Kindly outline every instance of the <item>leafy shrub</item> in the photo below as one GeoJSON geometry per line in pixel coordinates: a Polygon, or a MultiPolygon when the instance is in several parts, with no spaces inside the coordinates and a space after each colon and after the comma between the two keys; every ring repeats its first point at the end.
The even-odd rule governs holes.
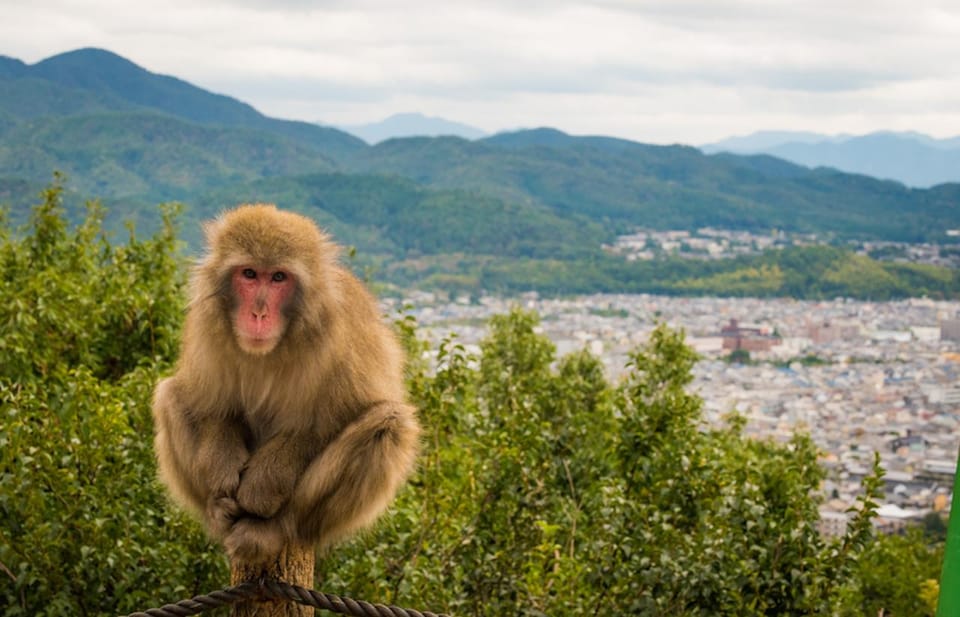
{"type": "Polygon", "coordinates": [[[72,230],[68,229],[61,202],[62,187],[58,182],[43,192],[43,201],[34,210],[27,228],[15,236],[5,227],[0,234],[0,292],[6,301],[0,305],[0,375],[11,381],[42,379],[68,367],[85,366],[97,377],[114,380],[140,364],[173,357],[176,352],[181,312],[182,263],[176,258],[176,230],[173,222],[178,210],[174,205],[163,208],[164,228],[149,240],[138,240],[131,228],[128,243],[112,247],[102,228],[104,211],[97,202],[88,202],[86,219],[72,230]]]}
{"type": "MultiPolygon", "coordinates": [[[[557,359],[553,344],[538,332],[537,315],[517,310],[494,318],[477,357],[451,339],[440,345],[435,367],[422,360],[427,349],[410,318],[397,323],[411,355],[407,378],[426,430],[420,468],[380,526],[321,559],[318,586],[351,596],[466,615],[777,615],[872,612],[879,606],[925,611],[935,590],[922,541],[873,541],[870,525],[881,469],[866,479],[862,503],[844,538],[828,541],[816,534],[817,490],[822,474],[812,440],[798,433],[787,443],[745,438],[738,416],[721,428],[704,425],[701,400],[687,391],[696,357],[680,333],[661,326],[631,355],[628,376],[620,385],[607,383],[600,360],[583,351],[557,359]],[[894,587],[888,580],[903,574],[884,567],[890,554],[905,555],[909,584],[894,587]]],[[[0,327],[0,615],[113,615],[140,610],[224,586],[227,561],[192,522],[170,506],[155,478],[149,407],[153,386],[174,355],[182,311],[183,266],[177,256],[173,208],[164,209],[165,227],[151,238],[113,246],[101,231],[101,208],[91,203],[86,220],[69,230],[59,205],[60,185],[53,184],[23,231],[0,230],[0,327]]]]}
{"type": "Polygon", "coordinates": [[[619,387],[607,384],[598,360],[582,352],[557,360],[550,342],[537,333],[537,316],[519,311],[494,318],[478,359],[451,340],[441,345],[439,368],[433,375],[415,371],[410,380],[427,428],[426,451],[417,477],[376,531],[336,552],[320,564],[322,580],[353,595],[466,615],[594,615],[770,615],[830,613],[845,605],[857,557],[871,541],[871,524],[881,469],[867,479],[861,506],[844,538],[824,541],[817,532],[817,490],[823,476],[811,438],[799,434],[786,444],[742,436],[743,419],[732,416],[727,427],[707,428],[701,418],[702,400],[686,392],[696,355],[684,344],[682,334],[660,325],[632,356],[629,376],[619,387]]]}
{"type": "Polygon", "coordinates": [[[149,240],[138,240],[132,232],[125,245],[112,246],[101,230],[102,209],[89,203],[87,218],[74,229],[68,229],[59,201],[61,186],[55,183],[34,211],[29,226],[15,235],[5,228],[0,239],[0,285],[5,301],[0,309],[0,578],[0,612],[4,615],[113,615],[155,605],[158,598],[174,599],[222,585],[226,562],[203,537],[197,525],[169,507],[155,476],[150,401],[158,372],[174,355],[182,311],[182,265],[175,252],[174,207],[164,209],[165,228],[149,240]]]}

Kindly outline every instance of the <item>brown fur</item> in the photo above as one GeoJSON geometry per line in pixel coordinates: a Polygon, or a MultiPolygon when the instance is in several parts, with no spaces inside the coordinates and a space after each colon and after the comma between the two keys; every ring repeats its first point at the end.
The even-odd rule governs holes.
{"type": "Polygon", "coordinates": [[[374,299],[353,275],[337,264],[337,247],[307,218],[266,205],[248,205],[230,211],[205,227],[210,252],[194,270],[180,358],[174,375],[158,383],[153,407],[156,429],[155,444],[161,477],[175,498],[202,517],[210,534],[223,542],[233,558],[258,563],[275,557],[285,545],[325,547],[372,523],[392,499],[413,468],[418,447],[419,429],[414,409],[405,402],[402,352],[391,331],[383,322],[374,299]],[[233,297],[230,272],[239,267],[282,268],[294,274],[297,290],[285,311],[284,332],[277,346],[263,355],[247,354],[238,346],[232,325],[233,297]]]}

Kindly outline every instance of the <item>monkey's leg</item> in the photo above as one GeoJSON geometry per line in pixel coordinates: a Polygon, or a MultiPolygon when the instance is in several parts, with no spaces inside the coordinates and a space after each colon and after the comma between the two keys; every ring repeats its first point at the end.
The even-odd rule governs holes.
{"type": "Polygon", "coordinates": [[[299,479],[319,448],[316,436],[307,431],[303,434],[280,434],[273,437],[253,452],[243,471],[236,497],[241,513],[226,536],[224,544],[234,563],[261,564],[272,560],[285,548],[292,549],[296,547],[294,527],[285,523],[287,515],[279,512],[290,500],[299,479]]]}
{"type": "Polygon", "coordinates": [[[274,516],[291,498],[297,483],[304,471],[319,449],[316,436],[309,432],[305,434],[277,434],[253,452],[245,466],[236,495],[237,502],[244,511],[260,518],[268,518],[274,516]]]}
{"type": "Polygon", "coordinates": [[[418,448],[419,431],[414,408],[402,403],[382,402],[373,405],[331,441],[318,457],[309,465],[297,487],[285,517],[285,525],[290,525],[292,535],[304,544],[327,546],[351,533],[371,524],[387,506],[413,469],[418,448]]]}

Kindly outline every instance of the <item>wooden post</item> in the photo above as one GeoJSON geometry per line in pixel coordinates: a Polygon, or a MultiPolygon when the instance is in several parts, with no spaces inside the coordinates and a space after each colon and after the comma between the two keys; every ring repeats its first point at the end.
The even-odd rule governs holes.
{"type": "MultiPolygon", "coordinates": [[[[263,578],[277,580],[310,589],[314,588],[315,553],[311,547],[287,547],[272,563],[255,565],[231,562],[231,585],[235,586],[248,581],[258,582],[263,578]]],[[[315,613],[315,608],[291,601],[246,602],[234,605],[230,617],[312,617],[315,613]]]]}

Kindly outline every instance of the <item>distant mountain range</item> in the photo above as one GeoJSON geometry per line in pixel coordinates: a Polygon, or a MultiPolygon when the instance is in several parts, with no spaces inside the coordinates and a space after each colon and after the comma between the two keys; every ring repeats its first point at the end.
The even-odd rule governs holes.
{"type": "Polygon", "coordinates": [[[486,136],[485,132],[477,128],[464,124],[436,117],[429,117],[419,113],[402,113],[393,115],[381,121],[369,124],[340,126],[338,128],[358,137],[370,144],[375,144],[392,138],[454,136],[469,139],[476,139],[486,136]]]}
{"type": "Polygon", "coordinates": [[[926,188],[937,184],[960,181],[960,137],[937,139],[918,133],[877,132],[861,136],[841,135],[832,136],[803,132],[776,132],[766,131],[740,137],[734,137],[700,147],[706,153],[728,152],[738,154],[767,154],[809,167],[831,167],[839,170],[899,181],[909,186],[926,188]]]}
{"type": "MultiPolygon", "coordinates": [[[[108,207],[114,229],[126,218],[147,230],[158,221],[156,204],[167,200],[184,202],[183,237],[195,247],[199,238],[199,221],[239,202],[269,201],[313,215],[384,277],[405,284],[429,283],[455,287],[541,288],[555,291],[704,290],[728,281],[750,282],[760,272],[769,294],[781,265],[730,264],[746,273],[726,276],[716,264],[681,264],[670,267],[671,276],[690,277],[707,269],[716,275],[697,285],[658,281],[668,269],[625,264],[601,250],[619,234],[637,228],[694,229],[707,226],[767,233],[774,229],[819,234],[823,239],[946,240],[946,230],[960,228],[960,184],[943,184],[926,190],[824,168],[814,170],[767,155],[705,154],[694,147],[649,145],[610,137],[576,137],[548,127],[467,139],[456,136],[390,138],[370,145],[358,137],[332,127],[268,118],[240,100],[206,91],[174,77],[154,74],[109,51],[83,48],[28,65],[14,58],[0,57],[0,205],[10,205],[12,220],[22,222],[56,169],[66,174],[69,210],[79,216],[83,198],[101,198],[108,207]]],[[[922,272],[904,284],[897,275],[878,269],[879,295],[953,284],[953,275],[922,272]]],[[[429,127],[450,126],[430,120],[429,127]]]]}

